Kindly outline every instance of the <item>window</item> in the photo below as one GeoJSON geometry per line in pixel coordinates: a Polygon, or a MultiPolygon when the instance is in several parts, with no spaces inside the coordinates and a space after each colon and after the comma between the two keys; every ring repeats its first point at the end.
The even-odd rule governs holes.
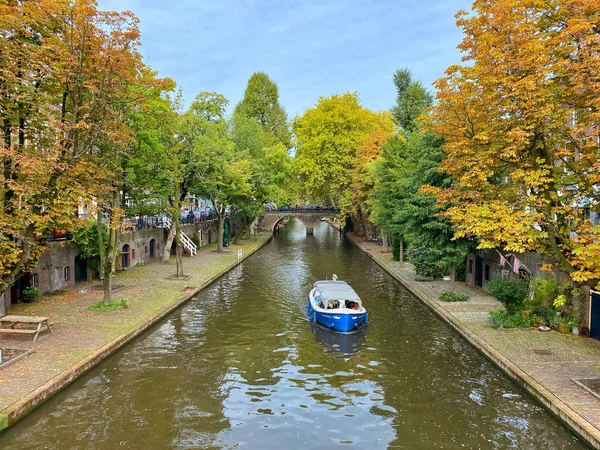
{"type": "Polygon", "coordinates": [[[66,266],[68,267],[64,267],[64,281],[68,281],[70,278],[70,267],[66,266]]]}
{"type": "Polygon", "coordinates": [[[489,265],[485,265],[484,272],[485,280],[490,280],[490,267],[489,265]]]}
{"type": "Polygon", "coordinates": [[[131,256],[132,254],[131,259],[134,260],[135,258],[135,249],[132,249],[131,252],[131,256]]]}
{"type": "Polygon", "coordinates": [[[160,245],[158,242],[156,245],[157,253],[159,251],[160,245]]]}
{"type": "Polygon", "coordinates": [[[145,254],[149,253],[148,252],[148,246],[145,246],[145,254]]]}
{"type": "Polygon", "coordinates": [[[34,273],[35,274],[31,274],[31,287],[38,287],[39,282],[38,279],[38,274],[34,273]]]}
{"type": "Polygon", "coordinates": [[[468,273],[473,273],[473,260],[469,260],[468,269],[468,273]]]}

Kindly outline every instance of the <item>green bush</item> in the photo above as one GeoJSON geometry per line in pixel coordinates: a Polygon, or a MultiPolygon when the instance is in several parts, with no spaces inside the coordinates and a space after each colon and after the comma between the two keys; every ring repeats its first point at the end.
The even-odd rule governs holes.
{"type": "Polygon", "coordinates": [[[194,233],[191,239],[193,243],[198,247],[196,248],[200,248],[200,240],[199,235],[198,233],[194,233]]]}
{"type": "Polygon", "coordinates": [[[523,301],[527,298],[528,290],[528,284],[526,281],[510,277],[508,278],[500,278],[502,277],[493,279],[487,286],[487,290],[492,293],[495,297],[503,303],[509,313],[513,313],[520,309],[523,305],[523,301]]]}
{"type": "Polygon", "coordinates": [[[533,298],[527,301],[527,307],[532,309],[539,308],[551,308],[554,300],[557,295],[557,281],[553,278],[546,279],[538,278],[534,278],[531,282],[531,287],[534,293],[533,298]]]}
{"type": "Polygon", "coordinates": [[[407,253],[408,259],[415,269],[415,272],[422,277],[427,277],[440,278],[447,268],[447,265],[438,259],[439,258],[424,245],[420,243],[414,243],[408,248],[407,253]]]}
{"type": "Polygon", "coordinates": [[[24,301],[27,302],[31,302],[35,300],[40,294],[39,290],[37,288],[33,287],[26,287],[23,291],[22,296],[24,301]]]}
{"type": "Polygon", "coordinates": [[[440,294],[439,300],[449,302],[460,302],[468,300],[468,295],[460,293],[449,291],[445,291],[440,294]]]}
{"type": "Polygon", "coordinates": [[[489,316],[489,322],[492,327],[497,328],[501,327],[506,328],[524,328],[533,326],[538,324],[538,317],[531,314],[527,309],[526,311],[520,311],[511,313],[503,311],[490,311],[489,316]]]}

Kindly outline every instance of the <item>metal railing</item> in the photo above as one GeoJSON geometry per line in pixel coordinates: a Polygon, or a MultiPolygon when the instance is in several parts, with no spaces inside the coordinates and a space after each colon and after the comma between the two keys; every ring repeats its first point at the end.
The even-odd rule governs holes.
{"type": "Polygon", "coordinates": [[[329,213],[340,213],[340,208],[329,206],[284,206],[274,209],[265,209],[265,214],[279,212],[302,213],[320,213],[324,212],[329,213]]]}
{"type": "MultiPolygon", "coordinates": [[[[172,220],[163,214],[162,216],[145,216],[125,219],[124,228],[127,229],[134,229],[139,230],[153,228],[165,228],[165,220],[172,220]]],[[[206,216],[188,215],[180,218],[180,224],[192,224],[207,221],[215,220],[216,216],[213,214],[207,214],[206,216]]]]}
{"type": "MultiPolygon", "coordinates": [[[[181,232],[180,234],[183,247],[189,252],[190,256],[195,256],[197,253],[197,246],[185,233],[181,232]]],[[[172,221],[168,218],[164,218],[164,228],[170,229],[172,225],[172,221]]]]}

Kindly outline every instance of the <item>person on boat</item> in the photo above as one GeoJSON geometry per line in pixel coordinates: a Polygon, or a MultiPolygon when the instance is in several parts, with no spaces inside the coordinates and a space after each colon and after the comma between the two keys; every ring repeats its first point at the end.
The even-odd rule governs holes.
{"type": "Polygon", "coordinates": [[[332,276],[332,281],[337,281],[338,279],[337,275],[334,273],[332,276]]]}

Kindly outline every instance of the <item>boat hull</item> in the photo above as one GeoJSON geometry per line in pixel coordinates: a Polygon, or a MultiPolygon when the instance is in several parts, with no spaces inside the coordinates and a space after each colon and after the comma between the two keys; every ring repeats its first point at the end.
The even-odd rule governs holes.
{"type": "Polygon", "coordinates": [[[318,323],[329,329],[340,332],[350,332],[358,329],[362,325],[368,323],[368,314],[365,312],[355,313],[334,311],[336,312],[322,312],[314,309],[309,296],[307,308],[308,316],[312,323],[318,323]]]}

